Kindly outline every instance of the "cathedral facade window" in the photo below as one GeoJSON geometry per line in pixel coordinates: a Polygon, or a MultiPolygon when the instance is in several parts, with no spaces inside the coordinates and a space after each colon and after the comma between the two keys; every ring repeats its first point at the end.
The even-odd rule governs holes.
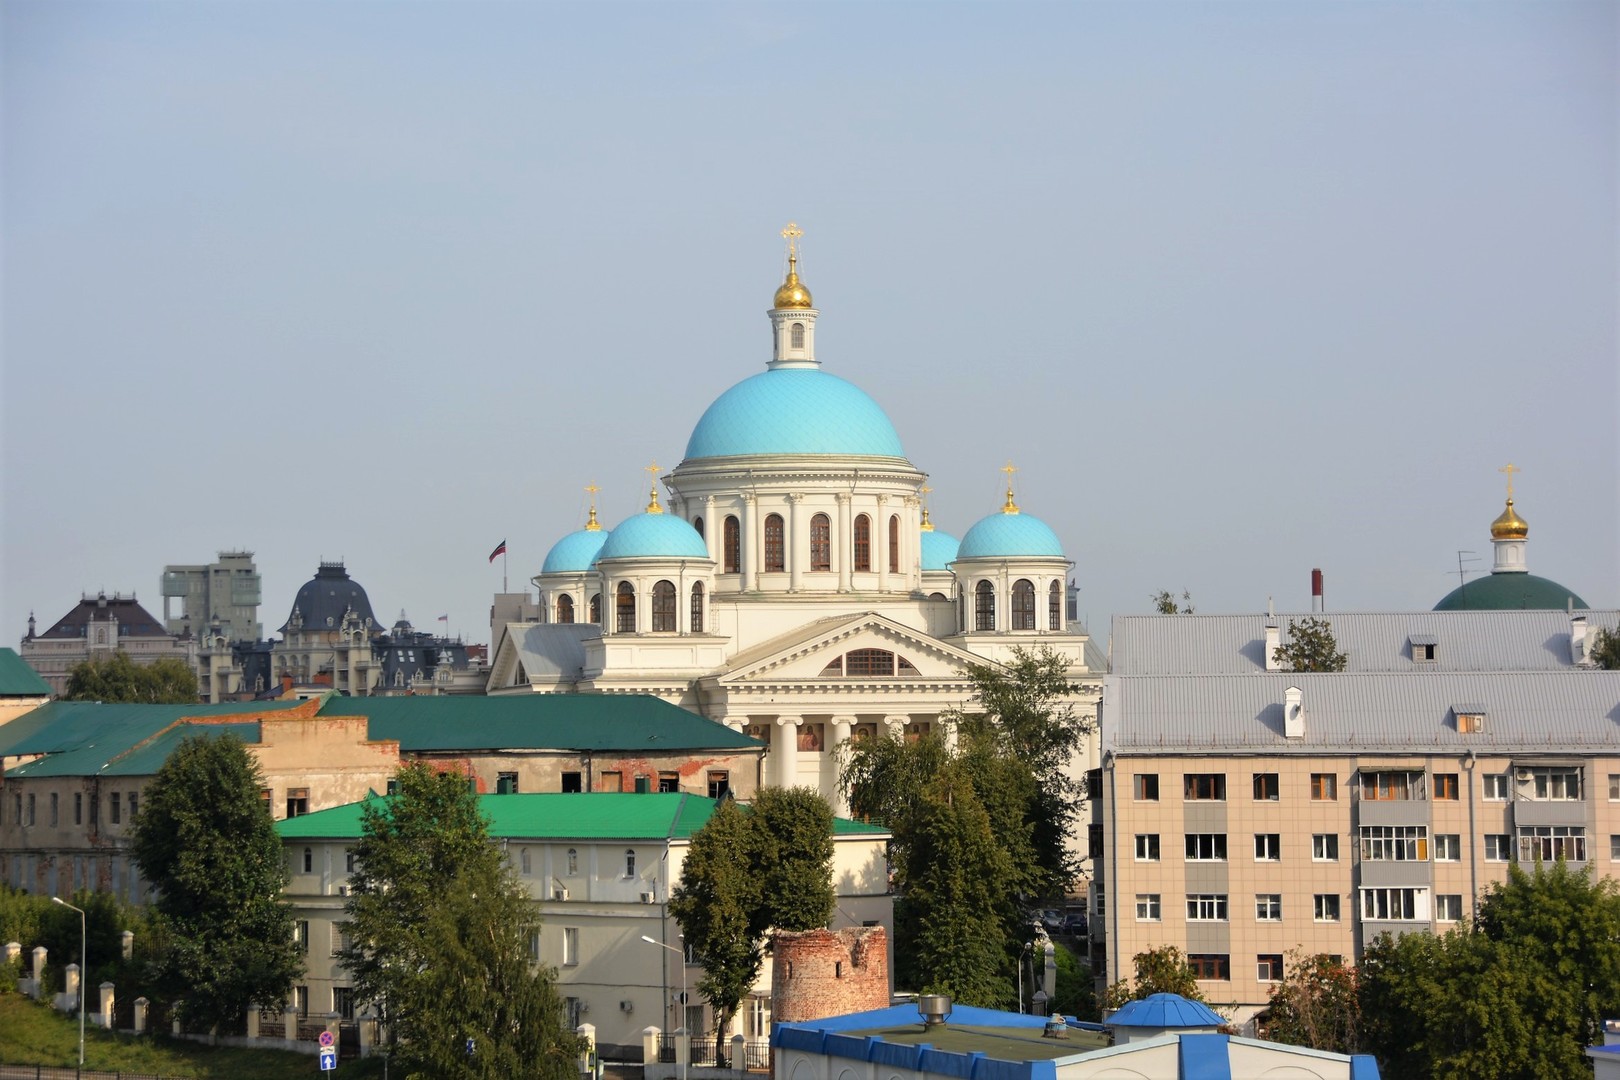
{"type": "Polygon", "coordinates": [[[794,349],[803,349],[805,346],[805,325],[801,322],[796,322],[791,325],[790,332],[790,347],[794,349]]]}
{"type": "Polygon", "coordinates": [[[589,604],[589,612],[590,622],[599,625],[603,625],[603,616],[601,600],[601,593],[596,593],[591,596],[589,604]]]}
{"type": "Polygon", "coordinates": [[[993,631],[995,627],[995,604],[994,585],[988,580],[981,580],[975,588],[975,618],[974,627],[976,631],[993,631]]]}
{"type": "Polygon", "coordinates": [[[675,633],[677,629],[677,603],[675,586],[669,580],[659,580],[652,588],[652,631],[675,633]]]}
{"type": "Polygon", "coordinates": [[[888,526],[888,567],[890,573],[900,573],[900,519],[898,515],[891,515],[888,526]]]}
{"type": "Polygon", "coordinates": [[[1011,623],[1010,630],[1036,630],[1036,606],[1034,585],[1027,579],[1019,579],[1013,584],[1011,596],[1012,600],[1011,623]]]}
{"type": "Polygon", "coordinates": [[[829,571],[831,567],[831,532],[830,519],[826,514],[818,513],[812,517],[810,528],[810,570],[815,571],[829,571]]]}
{"type": "Polygon", "coordinates": [[[1053,631],[1061,630],[1061,624],[1063,593],[1061,583],[1053,580],[1049,589],[1049,629],[1053,631]]]}
{"type": "Polygon", "coordinates": [[[871,571],[871,520],[866,514],[860,514],[854,519],[853,544],[854,548],[853,567],[856,571],[871,571]]]}
{"type": "Polygon", "coordinates": [[[782,572],[785,568],[784,525],[782,515],[771,513],[764,520],[764,571],[769,572],[782,572]]]}
{"type": "Polygon", "coordinates": [[[564,593],[559,595],[556,606],[556,622],[561,623],[573,623],[575,619],[574,603],[570,594],[564,593]]]}
{"type": "Polygon", "coordinates": [[[726,516],[723,527],[723,572],[730,574],[738,573],[740,564],[740,525],[737,516],[726,516]]]}
{"type": "Polygon", "coordinates": [[[692,585],[690,601],[690,632],[695,633],[702,633],[704,625],[704,586],[700,581],[692,585]]]}
{"type": "Polygon", "coordinates": [[[636,629],[636,601],[634,587],[628,582],[620,582],[616,594],[616,630],[620,633],[634,633],[636,629]]]}
{"type": "Polygon", "coordinates": [[[692,524],[694,529],[700,537],[706,537],[705,531],[704,520],[701,516],[697,516],[693,520],[692,524]]]}

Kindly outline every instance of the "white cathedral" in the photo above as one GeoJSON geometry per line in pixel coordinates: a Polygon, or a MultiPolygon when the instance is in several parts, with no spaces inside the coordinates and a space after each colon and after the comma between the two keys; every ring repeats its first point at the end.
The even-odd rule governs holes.
{"type": "Polygon", "coordinates": [[[798,273],[797,227],[788,226],[788,271],[769,312],[775,348],[766,368],[723,392],[697,421],[680,464],[664,477],[667,507],[654,484],[646,510],[609,529],[598,524],[594,504],[585,526],[553,544],[537,577],[538,621],[505,623],[491,665],[488,693],[635,693],[655,695],[767,742],[764,783],[815,786],[843,809],[836,792],[837,750],[845,740],[927,733],[951,710],[972,705],[966,665],[1008,661],[1016,648],[1048,646],[1067,659],[1078,713],[1094,718],[1103,664],[1083,627],[1070,620],[1066,583],[1072,565],[1052,529],[1017,505],[1010,478],[1003,506],[969,528],[960,541],[932,525],[923,500],[927,476],[908,460],[884,410],[854,384],[823,370],[815,351],[816,308],[798,273]]]}

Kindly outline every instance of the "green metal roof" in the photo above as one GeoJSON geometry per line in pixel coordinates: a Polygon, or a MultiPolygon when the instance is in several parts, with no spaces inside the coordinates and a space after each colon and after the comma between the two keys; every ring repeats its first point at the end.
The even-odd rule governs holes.
{"type": "MultiPolygon", "coordinates": [[[[234,715],[258,715],[297,707],[301,702],[259,702],[218,705],[166,705],[51,701],[0,728],[0,757],[47,755],[9,770],[6,775],[25,776],[148,775],[156,771],[163,758],[152,759],[146,742],[182,720],[224,720],[234,715]]],[[[248,743],[258,741],[257,722],[226,724],[248,743]]],[[[164,743],[171,752],[178,740],[164,743]]],[[[213,723],[196,726],[213,730],[213,723]]]]}
{"type": "Polygon", "coordinates": [[[1436,611],[1535,609],[1546,610],[1587,609],[1588,605],[1578,596],[1561,585],[1548,579],[1522,572],[1499,572],[1469,581],[1446,595],[1435,607],[1436,611]]]}
{"type": "MultiPolygon", "coordinates": [[[[541,794],[480,795],[480,809],[489,822],[491,836],[498,839],[600,839],[655,840],[688,838],[709,820],[717,801],[713,799],[682,793],[553,793],[541,794]]],[[[367,805],[386,807],[392,797],[374,796],[366,800],[280,821],[275,826],[284,840],[351,839],[361,836],[362,808],[367,805]]],[[[887,830],[865,823],[835,817],[834,836],[856,835],[887,836],[887,830]]]]}
{"type": "Polygon", "coordinates": [[[644,695],[525,694],[497,696],[372,697],[368,698],[332,697],[321,707],[320,716],[366,716],[371,740],[398,740],[402,751],[505,749],[555,749],[630,752],[763,749],[764,743],[655,697],[644,695]]]}
{"type": "Polygon", "coordinates": [[[52,692],[48,683],[11,648],[0,648],[0,696],[50,696],[52,692]]]}

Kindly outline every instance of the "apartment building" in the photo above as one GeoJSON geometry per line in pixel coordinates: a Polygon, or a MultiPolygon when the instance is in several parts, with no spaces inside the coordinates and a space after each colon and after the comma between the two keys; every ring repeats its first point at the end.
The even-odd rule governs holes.
{"type": "Polygon", "coordinates": [[[1620,874],[1620,672],[1595,670],[1586,656],[1592,633],[1620,622],[1620,611],[1516,611],[1327,615],[1347,668],[1335,673],[1283,672],[1272,657],[1293,616],[1122,616],[1114,621],[1114,672],[1103,682],[1101,768],[1094,772],[1094,970],[1108,982],[1131,974],[1134,955],[1167,944],[1185,951],[1210,1002],[1232,1007],[1240,1023],[1262,1010],[1290,952],[1327,953],[1354,963],[1378,934],[1444,930],[1471,915],[1491,884],[1506,879],[1508,866],[1560,859],[1620,874]]]}

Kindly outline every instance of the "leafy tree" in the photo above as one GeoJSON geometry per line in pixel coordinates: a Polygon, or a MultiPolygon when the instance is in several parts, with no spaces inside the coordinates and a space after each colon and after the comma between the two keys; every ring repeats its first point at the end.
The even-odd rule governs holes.
{"type": "Polygon", "coordinates": [[[73,668],[69,675],[64,700],[84,700],[114,703],[193,704],[199,701],[198,681],[195,672],[181,660],[171,657],[162,658],[149,665],[138,665],[121,649],[105,659],[84,661],[73,668]]]}
{"type": "Polygon", "coordinates": [[[961,1004],[989,1007],[1009,1007],[1014,997],[1004,912],[1009,906],[1010,859],[993,832],[991,818],[958,765],[927,787],[908,826],[910,840],[904,872],[905,888],[895,903],[897,980],[924,993],[948,993],[961,1004]]]}
{"type": "Polygon", "coordinates": [[[795,931],[826,927],[834,911],[835,893],[832,882],[833,816],[826,799],[808,787],[789,788],[762,788],[746,811],[731,800],[721,800],[710,819],[693,837],[669,906],[686,942],[703,960],[705,972],[697,987],[713,1005],[717,1031],[723,1031],[759,975],[765,938],[771,929],[795,931]]]}
{"type": "Polygon", "coordinates": [[[1268,1036],[1272,1041],[1346,1054],[1358,1052],[1360,1024],[1357,972],[1323,953],[1309,956],[1297,952],[1289,954],[1284,979],[1270,993],[1268,1036]]]}
{"type": "Polygon", "coordinates": [[[753,857],[759,878],[761,902],[755,913],[753,930],[761,935],[769,929],[797,931],[826,927],[835,909],[835,893],[830,872],[833,855],[833,813],[826,799],[809,787],[780,788],[768,787],[759,789],[748,813],[753,857]]]}
{"type": "Polygon", "coordinates": [[[153,961],[152,983],[165,1000],[175,1003],[179,1018],[191,1028],[234,1029],[250,1008],[281,1007],[304,967],[293,938],[293,912],[281,898],[288,877],[281,844],[260,794],[265,782],[245,744],[231,734],[191,737],[180,744],[146,788],[143,808],[134,823],[133,854],[142,874],[158,891],[156,907],[168,927],[169,947],[153,961]]]}
{"type": "Polygon", "coordinates": [[[1191,602],[1190,591],[1184,590],[1180,598],[1180,604],[1172,592],[1166,590],[1162,590],[1151,597],[1156,613],[1168,615],[1183,614],[1194,614],[1194,609],[1191,602]]]}
{"type": "Polygon", "coordinates": [[[1145,998],[1156,993],[1173,993],[1193,1001],[1204,1002],[1204,998],[1197,985],[1195,975],[1179,948],[1168,945],[1139,953],[1133,958],[1135,980],[1122,979],[1108,986],[1105,992],[1103,1006],[1105,1012],[1112,1013],[1131,1001],[1145,998]]]}
{"type": "Polygon", "coordinates": [[[1273,659],[1292,672],[1342,672],[1346,667],[1348,655],[1338,650],[1337,643],[1328,620],[1310,616],[1298,621],[1290,621],[1287,632],[1288,640],[1279,644],[1274,650],[1273,659]]]}
{"type": "Polygon", "coordinates": [[[1592,639],[1590,657],[1597,667],[1604,670],[1620,670],[1620,632],[1606,628],[1599,628],[1592,639]]]}
{"type": "Polygon", "coordinates": [[[1097,1001],[1092,989],[1090,968],[1081,963],[1076,951],[1061,942],[1055,942],[1056,988],[1050,1006],[1053,1011],[1085,1021],[1095,1022],[1101,1019],[1097,1001]]]}
{"type": "Polygon", "coordinates": [[[708,822],[692,836],[679,882],[672,893],[668,909],[680,925],[683,938],[702,959],[704,973],[696,987],[713,1006],[718,1030],[724,1031],[757,978],[762,963],[763,939],[753,928],[760,903],[760,883],[748,854],[752,844],[750,821],[733,799],[721,800],[708,822]]]}
{"type": "Polygon", "coordinates": [[[415,763],[398,770],[396,797],[367,801],[346,910],[350,943],[339,955],[354,979],[357,999],[379,1006],[405,1071],[441,1078],[501,1076],[572,1079],[580,1040],[565,1028],[553,970],[531,963],[529,941],[539,930],[536,910],[492,840],[466,776],[415,763]],[[475,1053],[466,1054],[467,1039],[474,1039],[475,1053]]]}

